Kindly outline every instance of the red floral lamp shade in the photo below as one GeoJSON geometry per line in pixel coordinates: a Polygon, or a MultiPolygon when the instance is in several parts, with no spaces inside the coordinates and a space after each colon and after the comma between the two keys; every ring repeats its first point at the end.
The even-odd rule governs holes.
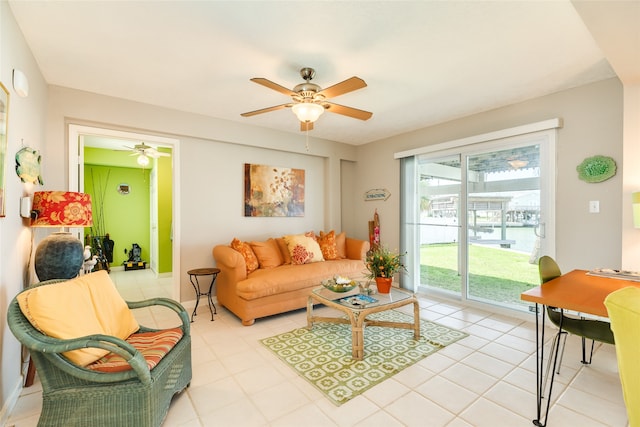
{"type": "Polygon", "coordinates": [[[53,191],[44,191],[40,192],[35,192],[33,197],[32,210],[37,212],[34,219],[32,216],[31,227],[88,227],[93,225],[92,216],[91,196],[88,194],[75,192],[53,191]]]}

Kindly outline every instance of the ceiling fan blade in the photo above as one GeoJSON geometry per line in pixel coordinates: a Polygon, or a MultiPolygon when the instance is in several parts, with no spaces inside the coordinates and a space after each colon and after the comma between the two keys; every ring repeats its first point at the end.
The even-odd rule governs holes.
{"type": "Polygon", "coordinates": [[[349,92],[357,90],[365,87],[368,85],[363,80],[355,76],[320,91],[319,94],[324,96],[327,99],[339,96],[349,92]]]}
{"type": "Polygon", "coordinates": [[[302,122],[301,120],[300,125],[300,131],[308,131],[313,130],[314,126],[313,127],[313,122],[302,122]]]}
{"type": "Polygon", "coordinates": [[[274,106],[249,112],[243,113],[240,115],[244,117],[249,117],[255,115],[269,112],[274,111],[281,109],[286,108],[291,106],[291,104],[283,104],[275,106],[274,106]]]}
{"type": "Polygon", "coordinates": [[[156,158],[170,156],[170,154],[168,153],[161,152],[154,150],[150,150],[146,149],[144,153],[140,153],[149,157],[156,158]]]}
{"type": "Polygon", "coordinates": [[[284,94],[290,97],[297,94],[291,90],[269,80],[264,78],[251,78],[250,80],[266,87],[284,94]]]}
{"type": "Polygon", "coordinates": [[[333,103],[329,102],[326,102],[325,105],[326,110],[333,113],[339,114],[358,119],[363,120],[367,120],[372,117],[373,113],[366,111],[333,103]]]}

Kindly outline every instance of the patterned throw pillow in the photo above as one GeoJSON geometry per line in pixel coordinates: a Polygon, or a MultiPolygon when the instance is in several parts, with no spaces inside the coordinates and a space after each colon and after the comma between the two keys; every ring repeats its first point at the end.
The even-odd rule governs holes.
{"type": "Polygon", "coordinates": [[[328,233],[320,232],[320,235],[317,239],[319,245],[321,249],[323,256],[325,260],[334,260],[339,259],[337,247],[336,243],[336,239],[334,230],[332,230],[328,233]]]}
{"type": "Polygon", "coordinates": [[[259,263],[257,258],[254,253],[249,244],[243,242],[236,238],[234,238],[231,243],[230,246],[241,254],[245,260],[246,265],[246,269],[247,275],[259,268],[259,263]]]}
{"type": "Polygon", "coordinates": [[[290,235],[284,236],[284,239],[287,244],[291,258],[291,263],[295,265],[324,261],[321,249],[318,243],[314,238],[301,234],[299,235],[290,235]]]}
{"type": "MultiPolygon", "coordinates": [[[[154,368],[160,361],[177,343],[182,338],[183,334],[181,327],[169,329],[132,334],[126,341],[139,351],[145,359],[150,370],[154,368]]],[[[114,353],[108,353],[106,356],[87,366],[88,369],[103,372],[120,372],[132,369],[128,362],[122,357],[114,353]]]]}

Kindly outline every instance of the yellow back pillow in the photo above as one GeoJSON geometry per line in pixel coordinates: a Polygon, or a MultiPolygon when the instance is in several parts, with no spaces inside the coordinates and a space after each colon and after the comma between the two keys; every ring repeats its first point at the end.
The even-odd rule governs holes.
{"type": "MultiPolygon", "coordinates": [[[[118,292],[106,271],[103,270],[60,283],[35,287],[27,290],[17,296],[21,311],[34,327],[49,336],[62,339],[70,339],[95,334],[103,334],[125,339],[138,330],[139,326],[133,314],[118,292]]],[[[91,348],[84,348],[63,353],[67,358],[78,365],[85,366],[107,354],[106,350],[91,348]]]]}

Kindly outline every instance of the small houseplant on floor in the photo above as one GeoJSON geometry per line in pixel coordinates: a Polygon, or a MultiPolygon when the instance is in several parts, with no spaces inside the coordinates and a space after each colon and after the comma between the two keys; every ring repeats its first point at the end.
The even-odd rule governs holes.
{"type": "Polygon", "coordinates": [[[402,270],[406,272],[406,268],[402,261],[401,257],[405,254],[399,254],[391,251],[382,245],[378,245],[367,253],[366,262],[366,267],[368,271],[368,278],[375,280],[379,293],[389,293],[394,274],[402,270]]]}

